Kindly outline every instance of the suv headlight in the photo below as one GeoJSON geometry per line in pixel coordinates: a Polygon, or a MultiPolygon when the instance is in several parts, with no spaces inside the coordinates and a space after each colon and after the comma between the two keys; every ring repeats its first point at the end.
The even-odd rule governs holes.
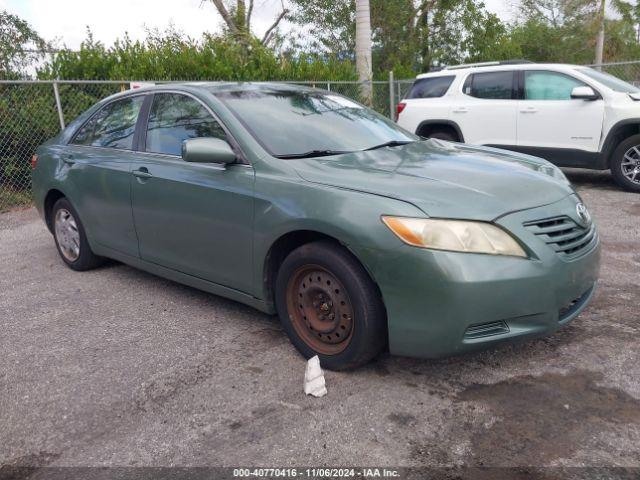
{"type": "Polygon", "coordinates": [[[423,248],[461,252],[516,256],[526,258],[527,254],[511,235],[499,227],[487,222],[435,219],[383,216],[382,220],[401,240],[410,245],[423,248]]]}

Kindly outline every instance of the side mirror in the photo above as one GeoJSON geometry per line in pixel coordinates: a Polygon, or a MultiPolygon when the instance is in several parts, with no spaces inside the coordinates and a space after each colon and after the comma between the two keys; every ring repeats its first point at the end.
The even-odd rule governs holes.
{"type": "Polygon", "coordinates": [[[579,86],[573,88],[571,92],[571,99],[595,100],[601,97],[589,86],[579,86]]]}
{"type": "Polygon", "coordinates": [[[182,145],[182,157],[184,161],[195,163],[214,163],[227,164],[236,162],[236,156],[229,143],[222,139],[207,137],[195,138],[185,140],[182,145]]]}

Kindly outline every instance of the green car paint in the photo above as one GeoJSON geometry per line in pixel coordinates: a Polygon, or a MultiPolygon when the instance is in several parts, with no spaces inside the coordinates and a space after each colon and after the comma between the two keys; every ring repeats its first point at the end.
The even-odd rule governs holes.
{"type": "Polygon", "coordinates": [[[252,84],[190,84],[153,87],[109,97],[87,111],[55,138],[38,148],[39,161],[33,173],[34,198],[39,212],[52,228],[48,210],[56,196],[65,195],[75,207],[85,228],[93,252],[203,290],[242,302],[268,313],[274,313],[273,283],[279,258],[303,240],[330,237],[348,248],[364,266],[379,289],[387,312],[389,348],[393,354],[432,358],[506,342],[548,334],[572,320],[588,303],[594,291],[599,271],[600,247],[594,225],[591,240],[576,252],[564,254],[547,238],[536,234],[537,222],[566,218],[581,224],[576,207],[581,201],[559,170],[544,160],[511,152],[430,140],[382,148],[307,158],[276,158],[252,130],[251,120],[231,107],[234,94],[267,91],[285,95],[315,91],[301,87],[252,84]],[[177,156],[70,144],[73,134],[104,105],[118,98],[154,95],[165,91],[187,95],[207,106],[222,124],[239,161],[231,164],[190,163],[177,156]],[[433,250],[406,245],[381,221],[382,216],[459,219],[492,222],[512,234],[529,258],[433,250]]]}

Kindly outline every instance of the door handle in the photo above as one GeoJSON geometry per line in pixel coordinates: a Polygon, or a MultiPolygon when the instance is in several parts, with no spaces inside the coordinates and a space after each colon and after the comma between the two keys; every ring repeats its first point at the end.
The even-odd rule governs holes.
{"type": "Polygon", "coordinates": [[[461,108],[460,108],[452,110],[452,113],[467,113],[468,111],[468,109],[463,107],[461,108]]]}
{"type": "Polygon", "coordinates": [[[530,113],[537,113],[538,111],[538,109],[531,107],[526,109],[521,109],[520,112],[523,113],[527,114],[530,113]]]}
{"type": "Polygon", "coordinates": [[[62,160],[65,164],[70,165],[72,165],[76,163],[76,162],[72,154],[62,155],[62,160]]]}
{"type": "Polygon", "coordinates": [[[145,179],[152,178],[153,176],[148,170],[146,167],[141,167],[141,168],[132,172],[134,176],[145,179]]]}

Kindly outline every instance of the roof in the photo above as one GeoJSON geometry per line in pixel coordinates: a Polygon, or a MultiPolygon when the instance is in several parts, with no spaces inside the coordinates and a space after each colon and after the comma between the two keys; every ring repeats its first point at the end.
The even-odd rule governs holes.
{"type": "Polygon", "coordinates": [[[487,62],[487,64],[473,64],[466,66],[462,65],[443,69],[435,72],[430,72],[417,75],[417,79],[428,77],[455,75],[459,73],[465,73],[470,71],[477,72],[493,71],[514,70],[537,70],[541,69],[562,70],[573,69],[581,67],[577,65],[554,63],[491,63],[487,62]]]}
{"type": "Polygon", "coordinates": [[[213,94],[227,92],[256,91],[314,91],[317,89],[302,85],[298,85],[291,83],[277,82],[181,82],[179,83],[160,83],[135,89],[128,90],[114,94],[104,99],[100,103],[113,100],[112,99],[129,95],[133,95],[139,92],[151,92],[161,90],[173,90],[191,92],[198,90],[209,92],[213,94]]]}
{"type": "Polygon", "coordinates": [[[159,83],[152,86],[140,88],[139,90],[150,91],[167,89],[184,90],[203,89],[215,94],[217,92],[250,91],[268,90],[293,91],[309,91],[314,89],[307,86],[281,82],[233,82],[223,81],[223,82],[209,81],[205,82],[191,82],[169,83],[159,83]]]}

